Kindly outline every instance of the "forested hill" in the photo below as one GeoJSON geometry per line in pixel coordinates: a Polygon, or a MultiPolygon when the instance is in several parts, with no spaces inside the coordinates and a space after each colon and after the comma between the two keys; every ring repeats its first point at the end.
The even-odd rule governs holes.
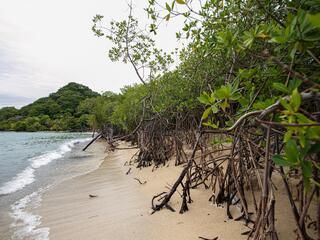
{"type": "Polygon", "coordinates": [[[41,98],[30,104],[19,109],[12,107],[5,107],[0,110],[0,130],[21,131],[67,131],[65,130],[74,131],[86,130],[91,126],[92,118],[90,114],[90,109],[85,109],[86,101],[101,96],[86,86],[77,83],[71,82],[54,93],[52,93],[47,97],[41,98]]]}

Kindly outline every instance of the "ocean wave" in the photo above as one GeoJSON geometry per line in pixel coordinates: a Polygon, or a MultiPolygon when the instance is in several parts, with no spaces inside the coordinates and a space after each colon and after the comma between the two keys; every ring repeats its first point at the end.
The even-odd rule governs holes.
{"type": "Polygon", "coordinates": [[[25,186],[30,184],[35,181],[34,176],[34,169],[30,167],[27,167],[27,168],[18,174],[10,181],[5,183],[0,189],[0,195],[3,195],[12,193],[17,191],[21,189],[25,186]]]}
{"type": "Polygon", "coordinates": [[[66,153],[71,151],[73,147],[77,144],[91,140],[89,138],[85,138],[81,139],[78,139],[67,142],[63,144],[56,150],[42,154],[42,155],[29,159],[31,165],[29,166],[21,172],[17,174],[14,178],[4,184],[0,189],[0,195],[4,195],[12,193],[22,189],[26,186],[34,182],[35,181],[35,177],[34,173],[36,169],[40,168],[40,167],[48,164],[54,160],[61,158],[66,153]]]}
{"type": "Polygon", "coordinates": [[[14,221],[10,226],[15,229],[12,239],[30,239],[39,240],[49,240],[49,228],[38,228],[41,223],[41,216],[32,214],[32,213],[27,211],[26,208],[27,206],[31,209],[37,208],[39,206],[42,199],[41,197],[43,193],[49,187],[38,190],[38,191],[26,196],[18,201],[11,205],[12,212],[10,214],[14,221]]]}

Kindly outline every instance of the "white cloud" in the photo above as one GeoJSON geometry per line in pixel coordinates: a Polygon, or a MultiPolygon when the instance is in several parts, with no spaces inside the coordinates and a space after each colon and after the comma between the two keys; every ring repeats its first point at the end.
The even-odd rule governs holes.
{"type": "MultiPolygon", "coordinates": [[[[45,96],[72,81],[84,84],[96,91],[100,92],[108,90],[117,91],[124,86],[138,81],[131,66],[112,62],[107,58],[107,50],[110,45],[107,41],[95,37],[91,30],[93,16],[98,13],[104,15],[106,23],[112,19],[119,20],[126,17],[128,8],[125,0],[112,1],[100,0],[0,0],[0,33],[1,37],[0,44],[0,94],[8,96],[9,95],[34,99],[45,96]]],[[[159,39],[160,47],[172,50],[176,45],[174,33],[177,28],[177,24],[172,24],[167,27],[163,26],[159,39]]],[[[134,4],[136,8],[135,14],[141,19],[146,19],[146,14],[142,9],[147,5],[147,0],[136,0],[134,4]]]]}

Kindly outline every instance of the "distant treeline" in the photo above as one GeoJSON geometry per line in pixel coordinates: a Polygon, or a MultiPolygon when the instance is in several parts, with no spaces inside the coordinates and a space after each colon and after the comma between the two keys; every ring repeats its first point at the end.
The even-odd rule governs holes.
{"type": "Polygon", "coordinates": [[[178,70],[164,74],[161,78],[145,85],[139,84],[123,87],[120,94],[118,94],[108,91],[101,95],[91,90],[87,87],[76,83],[70,83],[47,97],[41,98],[32,103],[20,109],[12,107],[5,107],[0,110],[0,131],[86,131],[95,129],[104,131],[111,127],[118,132],[130,132],[135,128],[141,119],[143,112],[143,101],[148,93],[153,92],[153,96],[146,101],[146,116],[154,111],[165,115],[169,118],[175,119],[177,114],[193,109],[200,115],[202,110],[201,103],[197,100],[197,96],[201,93],[201,87],[196,83],[191,83],[185,79],[179,77],[178,70]]]}
{"type": "Polygon", "coordinates": [[[76,83],[70,83],[61,88],[55,93],[50,94],[48,97],[41,98],[30,104],[19,109],[12,107],[5,107],[0,110],[0,130],[5,131],[82,131],[87,130],[93,126],[94,118],[92,115],[92,110],[88,104],[96,98],[101,96],[87,87],[76,83]]]}

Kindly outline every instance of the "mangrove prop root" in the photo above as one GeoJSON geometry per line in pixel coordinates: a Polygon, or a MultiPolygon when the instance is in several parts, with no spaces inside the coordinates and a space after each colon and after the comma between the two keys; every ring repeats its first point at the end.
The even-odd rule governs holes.
{"type": "MultiPolygon", "coordinates": [[[[289,202],[289,207],[293,214],[296,225],[297,240],[311,240],[309,229],[316,231],[320,240],[320,203],[318,206],[315,219],[309,219],[311,202],[320,198],[319,186],[315,186],[310,192],[306,193],[304,184],[295,185],[290,184],[291,178],[282,167],[275,166],[272,160],[272,156],[283,151],[283,144],[278,141],[283,138],[282,125],[276,125],[271,121],[265,121],[264,118],[280,108],[281,103],[277,102],[264,110],[252,112],[244,115],[231,127],[227,129],[214,129],[208,130],[199,128],[193,130],[195,138],[187,133],[183,140],[176,139],[177,129],[169,130],[161,137],[154,133],[153,137],[157,136],[158,142],[162,143],[168,149],[173,150],[170,154],[175,154],[175,164],[179,165],[181,158],[177,157],[177,149],[186,149],[192,143],[192,150],[186,163],[177,179],[167,192],[163,192],[153,197],[152,206],[153,213],[167,206],[173,195],[181,188],[181,207],[179,213],[183,213],[188,210],[188,203],[192,203],[191,196],[192,189],[202,186],[206,189],[211,189],[212,193],[209,201],[218,205],[226,204],[226,214],[233,219],[230,208],[236,205],[240,212],[234,219],[238,221],[243,220],[250,230],[243,232],[248,238],[258,240],[267,239],[278,240],[278,236],[275,221],[275,212],[277,205],[277,201],[275,193],[279,187],[274,184],[271,177],[276,174],[281,179],[289,202]],[[232,137],[232,145],[221,146],[218,150],[213,146],[209,144],[212,138],[223,138],[227,136],[232,137]],[[298,188],[298,203],[293,200],[298,188]],[[165,144],[172,144],[173,148],[165,144]],[[260,131],[264,134],[255,134],[260,131]]],[[[303,101],[319,98],[320,94],[302,93],[303,101]]],[[[298,178],[303,183],[301,171],[296,171],[293,178],[298,178]]],[[[164,158],[159,162],[153,162],[157,164],[162,163],[168,159],[164,158]]],[[[164,149],[157,147],[157,151],[165,152],[164,149]]],[[[318,162],[318,157],[312,160],[318,162]]],[[[157,129],[155,123],[153,126],[157,129]]],[[[146,149],[152,146],[148,145],[146,149]]]]}
{"type": "MultiPolygon", "coordinates": [[[[265,118],[281,108],[280,100],[263,110],[248,112],[241,116],[231,127],[223,129],[202,129],[202,122],[193,117],[185,116],[176,116],[175,123],[156,113],[149,119],[144,118],[148,111],[145,107],[148,97],[142,100],[143,108],[142,117],[138,125],[131,134],[113,138],[107,134],[114,134],[111,130],[101,135],[108,140],[109,145],[116,149],[115,142],[121,140],[127,139],[135,143],[139,150],[127,164],[131,166],[134,161],[138,168],[153,166],[152,171],[156,171],[159,167],[168,165],[168,160],[175,156],[174,164],[183,166],[182,170],[174,183],[168,187],[169,190],[153,196],[151,203],[152,214],[164,208],[175,211],[169,204],[173,195],[177,192],[181,198],[181,205],[179,214],[189,210],[188,206],[192,201],[191,196],[192,190],[201,186],[213,192],[209,201],[218,205],[226,204],[226,214],[230,219],[243,220],[245,225],[251,229],[245,232],[248,238],[257,240],[268,239],[277,240],[278,236],[275,221],[275,212],[277,205],[276,192],[278,187],[272,182],[272,177],[276,174],[281,178],[295,222],[297,240],[311,240],[310,234],[311,228],[315,230],[320,240],[320,204],[317,205],[316,214],[311,214],[315,219],[309,219],[311,202],[320,200],[320,189],[317,185],[307,194],[301,171],[296,170],[294,175],[286,174],[285,169],[274,165],[271,157],[284,151],[282,141],[284,134],[283,130],[286,126],[273,122],[271,118],[268,122],[265,118]],[[223,142],[228,138],[232,144],[211,144],[212,140],[218,140],[223,142]],[[239,212],[231,216],[231,210],[235,206],[239,212]],[[293,178],[300,180],[301,184],[295,186],[293,178]],[[297,195],[297,202],[294,200],[297,195]]],[[[320,100],[320,93],[304,92],[301,95],[301,101],[320,100]]],[[[319,170],[314,171],[315,180],[319,182],[319,170]]],[[[318,155],[311,160],[315,163],[320,164],[318,155]]],[[[146,183],[136,178],[135,178],[141,185],[146,183]]],[[[291,100],[287,95],[284,100],[291,100]]],[[[304,126],[291,126],[295,127],[306,127],[304,126]]],[[[130,168],[126,174],[130,174],[130,168]]],[[[318,123],[312,125],[318,126],[318,123]]]]}

